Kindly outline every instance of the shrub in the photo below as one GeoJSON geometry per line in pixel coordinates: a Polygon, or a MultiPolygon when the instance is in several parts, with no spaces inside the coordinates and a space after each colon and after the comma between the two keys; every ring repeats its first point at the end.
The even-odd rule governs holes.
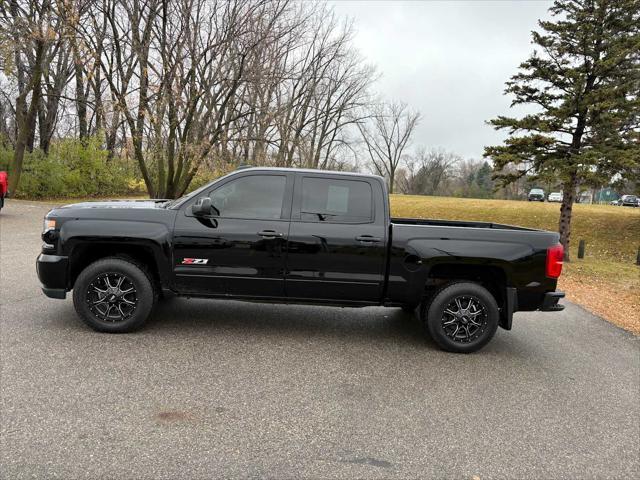
{"type": "MultiPolygon", "coordinates": [[[[25,155],[20,183],[16,196],[22,198],[40,199],[55,198],[120,196],[145,193],[144,184],[139,180],[140,176],[136,166],[131,162],[118,158],[108,159],[108,153],[101,148],[101,138],[91,137],[83,143],[78,140],[64,139],[53,142],[47,156],[39,149],[25,155]]],[[[10,160],[13,156],[13,150],[0,145],[0,169],[7,169],[10,160]]]]}

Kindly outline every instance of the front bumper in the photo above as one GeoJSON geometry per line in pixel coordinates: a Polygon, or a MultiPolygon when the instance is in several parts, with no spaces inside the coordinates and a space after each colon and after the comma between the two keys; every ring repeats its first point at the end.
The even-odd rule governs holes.
{"type": "Polygon", "coordinates": [[[564,310],[564,305],[558,303],[559,300],[565,297],[565,293],[560,291],[553,292],[547,292],[544,296],[540,311],[560,311],[564,310]]]}
{"type": "Polygon", "coordinates": [[[68,257],[48,254],[40,254],[37,259],[36,264],[37,273],[40,281],[43,285],[42,290],[50,298],[65,299],[68,283],[68,257]]]}

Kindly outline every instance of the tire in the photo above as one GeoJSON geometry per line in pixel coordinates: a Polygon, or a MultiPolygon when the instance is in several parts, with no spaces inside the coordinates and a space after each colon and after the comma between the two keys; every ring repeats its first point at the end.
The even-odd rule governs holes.
{"type": "Polygon", "coordinates": [[[122,333],[134,331],[142,327],[149,317],[157,301],[158,295],[151,275],[146,267],[132,260],[115,257],[109,257],[97,261],[86,267],[80,274],[75,283],[73,291],[73,299],[75,310],[83,321],[94,330],[109,333],[122,333]]]}
{"type": "Polygon", "coordinates": [[[443,350],[458,353],[468,353],[476,351],[485,346],[494,336],[498,326],[499,318],[499,310],[495,299],[489,291],[477,283],[467,282],[456,282],[445,285],[421,305],[420,317],[424,325],[425,331],[443,350]],[[458,317],[446,312],[459,313],[458,317]]]}

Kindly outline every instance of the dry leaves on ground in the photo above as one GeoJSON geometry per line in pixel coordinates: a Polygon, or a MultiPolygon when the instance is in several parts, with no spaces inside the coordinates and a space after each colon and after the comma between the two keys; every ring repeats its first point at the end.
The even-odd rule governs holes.
{"type": "Polygon", "coordinates": [[[572,275],[570,273],[561,277],[560,288],[566,292],[568,300],[581,305],[593,313],[635,334],[640,336],[640,290],[635,282],[627,285],[615,283],[608,280],[585,276],[572,275]]]}

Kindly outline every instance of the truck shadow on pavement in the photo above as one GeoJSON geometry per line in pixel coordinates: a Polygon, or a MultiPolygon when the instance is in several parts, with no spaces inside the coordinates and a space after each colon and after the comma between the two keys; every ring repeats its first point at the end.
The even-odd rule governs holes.
{"type": "Polygon", "coordinates": [[[399,343],[423,346],[427,344],[433,348],[437,348],[434,342],[423,337],[422,329],[416,314],[405,313],[400,308],[383,308],[379,307],[349,308],[297,305],[264,304],[247,302],[187,299],[171,299],[160,304],[142,331],[154,334],[179,331],[188,334],[206,335],[211,334],[258,335],[262,337],[301,338],[335,338],[366,342],[399,343]]]}
{"type": "MultiPolygon", "coordinates": [[[[372,307],[358,308],[266,304],[223,300],[210,300],[174,298],[160,303],[145,326],[138,332],[116,336],[118,340],[163,337],[178,339],[205,339],[209,337],[218,341],[226,339],[249,341],[288,342],[297,343],[307,341],[359,346],[365,345],[437,352],[447,355],[458,356],[444,352],[429,338],[424,336],[417,312],[413,314],[405,313],[399,308],[372,307]]],[[[503,332],[499,328],[495,337],[480,353],[494,353],[502,357],[526,358],[540,353],[532,343],[525,338],[503,332]]],[[[90,334],[94,334],[76,315],[70,301],[64,307],[65,312],[57,312],[55,323],[60,327],[90,334]]]]}
{"type": "MultiPolygon", "coordinates": [[[[417,309],[414,313],[406,313],[399,308],[371,307],[358,308],[275,304],[232,301],[175,298],[160,303],[142,332],[163,335],[168,332],[182,332],[186,335],[204,336],[208,335],[255,336],[295,340],[310,339],[333,341],[337,343],[391,345],[433,351],[458,357],[458,355],[442,351],[433,340],[424,334],[417,309]]],[[[523,336],[513,335],[498,328],[495,337],[477,353],[492,352],[508,357],[525,357],[540,354],[536,345],[523,336]]]]}

